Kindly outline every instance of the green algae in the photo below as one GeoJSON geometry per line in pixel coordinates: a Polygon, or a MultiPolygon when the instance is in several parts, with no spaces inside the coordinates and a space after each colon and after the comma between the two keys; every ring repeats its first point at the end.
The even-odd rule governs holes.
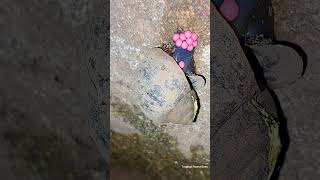
{"type": "Polygon", "coordinates": [[[263,107],[263,105],[259,104],[257,100],[257,96],[253,98],[252,98],[250,102],[251,105],[254,106],[264,120],[265,124],[268,128],[269,142],[270,142],[269,151],[269,162],[268,160],[269,166],[269,172],[268,179],[270,179],[273,172],[275,168],[276,163],[281,150],[282,145],[281,144],[279,132],[279,122],[277,118],[276,118],[263,107]]]}
{"type": "Polygon", "coordinates": [[[131,107],[123,102],[118,98],[113,98],[111,104],[114,114],[123,118],[127,122],[140,132],[140,134],[134,134],[126,135],[117,133],[113,131],[111,133],[111,167],[122,167],[134,171],[138,171],[143,173],[149,177],[149,179],[180,180],[206,180],[210,179],[209,170],[209,159],[208,155],[204,153],[203,148],[200,146],[191,147],[192,157],[189,159],[184,156],[177,148],[177,139],[164,132],[164,127],[154,125],[151,120],[145,117],[143,113],[136,107],[131,107]],[[191,166],[194,165],[194,168],[186,168],[186,166],[191,166]],[[206,167],[199,167],[202,165],[206,165],[206,167]]]}

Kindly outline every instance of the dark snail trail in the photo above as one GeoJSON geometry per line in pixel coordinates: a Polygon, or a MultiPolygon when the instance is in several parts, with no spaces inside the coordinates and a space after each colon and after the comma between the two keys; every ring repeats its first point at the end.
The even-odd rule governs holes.
{"type": "Polygon", "coordinates": [[[186,79],[187,79],[191,89],[195,91],[192,91],[195,93],[195,97],[197,97],[198,98],[197,103],[198,109],[195,116],[193,120],[193,122],[196,122],[197,118],[201,108],[201,105],[200,100],[198,94],[194,89],[192,85],[192,83],[190,79],[187,75],[185,75],[186,79]]]}

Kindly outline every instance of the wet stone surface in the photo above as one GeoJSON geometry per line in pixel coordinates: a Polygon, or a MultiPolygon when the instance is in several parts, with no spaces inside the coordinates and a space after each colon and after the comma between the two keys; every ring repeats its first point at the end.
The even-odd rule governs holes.
{"type": "Polygon", "coordinates": [[[281,1],[277,0],[272,0],[275,16],[275,33],[277,40],[284,41],[288,41],[296,44],[302,48],[306,52],[308,59],[308,65],[304,76],[295,83],[285,88],[276,91],[285,115],[287,119],[288,131],[290,138],[290,143],[285,162],[280,174],[280,180],[308,180],[319,179],[320,173],[320,143],[318,140],[320,136],[319,130],[320,126],[319,121],[320,113],[319,109],[320,105],[319,90],[320,92],[320,75],[319,71],[320,65],[320,55],[319,51],[320,45],[320,6],[317,0],[305,0],[307,1],[297,0],[294,1],[286,0],[281,1]]]}
{"type": "MultiPolygon", "coordinates": [[[[209,16],[200,16],[195,7],[204,9],[209,6],[206,1],[174,1],[140,2],[114,1],[111,5],[111,41],[116,42],[111,45],[111,94],[132,106],[139,106],[144,113],[149,118],[156,124],[167,122],[166,132],[173,136],[178,138],[178,145],[180,149],[186,156],[190,155],[189,147],[192,145],[201,145],[205,147],[207,154],[209,150],[209,85],[198,92],[201,100],[202,106],[196,123],[192,123],[194,104],[191,91],[190,86],[183,72],[176,63],[174,59],[159,49],[153,47],[158,47],[163,43],[172,39],[172,35],[180,28],[189,29],[197,33],[202,40],[199,44],[195,51],[195,61],[199,71],[203,75],[209,77],[209,67],[207,62],[209,59],[209,54],[206,49],[209,44],[209,16]],[[135,28],[134,32],[130,30],[129,26],[135,28]],[[193,6],[192,3],[197,3],[197,6],[193,6]],[[124,77],[122,72],[126,72],[124,77]],[[182,124],[191,124],[186,126],[182,124]],[[139,8],[135,7],[139,4],[139,8]]],[[[116,125],[122,118],[115,118],[111,120],[111,128],[119,129],[116,125]]],[[[127,124],[127,129],[132,129],[132,125],[127,124]]]]}
{"type": "Polygon", "coordinates": [[[98,1],[78,1],[78,3],[71,3],[71,1],[0,1],[1,20],[0,24],[1,28],[0,79],[1,84],[0,91],[0,120],[0,151],[1,155],[0,164],[1,178],[7,180],[26,179],[86,179],[103,180],[106,175],[105,166],[88,132],[87,121],[84,117],[84,108],[87,104],[83,98],[88,90],[81,85],[87,78],[87,73],[83,73],[84,49],[84,42],[89,33],[89,22],[92,17],[92,9],[98,1]]]}

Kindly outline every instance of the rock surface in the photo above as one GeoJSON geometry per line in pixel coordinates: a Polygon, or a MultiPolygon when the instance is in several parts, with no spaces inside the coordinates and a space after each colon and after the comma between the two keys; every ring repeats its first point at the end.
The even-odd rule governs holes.
{"type": "Polygon", "coordinates": [[[268,85],[271,89],[285,88],[294,83],[300,78],[303,71],[303,60],[301,56],[292,48],[282,45],[279,44],[275,45],[251,45],[250,47],[255,55],[259,63],[263,69],[263,74],[267,81],[268,85]]]}
{"type": "Polygon", "coordinates": [[[243,103],[248,101],[254,94],[259,91],[258,87],[255,80],[254,75],[237,39],[235,34],[229,26],[214,8],[212,14],[211,13],[213,28],[212,26],[213,40],[212,55],[213,73],[211,77],[214,81],[212,84],[212,90],[214,95],[213,100],[213,110],[212,114],[214,119],[211,123],[211,130],[214,134],[238,109],[243,103]],[[221,50],[222,46],[224,50],[221,50]]]}
{"type": "MultiPolygon", "coordinates": [[[[115,25],[132,27],[111,32],[118,35],[111,38],[115,45],[111,50],[111,54],[123,57],[112,60],[110,67],[118,70],[111,72],[112,112],[113,146],[119,153],[113,152],[118,162],[127,162],[122,154],[130,154],[132,159],[143,159],[141,166],[153,164],[144,168],[150,172],[165,172],[175,179],[187,175],[193,179],[208,178],[207,168],[188,171],[180,167],[191,162],[202,162],[205,166],[208,162],[210,131],[209,109],[210,105],[209,95],[210,85],[214,95],[212,104],[214,108],[214,115],[211,119],[213,138],[213,161],[217,179],[257,177],[267,177],[270,169],[270,146],[270,135],[261,114],[249,101],[258,89],[251,70],[232,31],[217,13],[213,11],[214,45],[212,83],[209,78],[206,87],[198,91],[202,106],[197,121],[191,125],[160,123],[162,115],[149,114],[141,110],[141,106],[131,102],[139,102],[139,88],[146,83],[135,83],[143,73],[136,73],[147,64],[140,60],[162,64],[161,60],[170,59],[167,55],[153,48],[168,40],[177,28],[189,29],[198,33],[201,40],[195,54],[195,59],[198,73],[210,77],[209,17],[207,1],[157,1],[154,5],[144,4],[139,1],[114,1],[116,7],[132,10],[124,12],[114,12],[120,19],[115,25]],[[149,55],[154,61],[148,60],[149,55]],[[138,90],[132,92],[133,87],[138,90]]],[[[105,78],[106,51],[108,41],[106,37],[108,33],[103,26],[105,15],[103,10],[105,5],[98,1],[83,1],[75,3],[68,1],[32,1],[28,2],[8,1],[1,2],[1,51],[0,79],[2,83],[0,90],[1,124],[0,128],[1,154],[1,172],[7,172],[2,176],[6,179],[104,179],[105,173],[104,165],[87,132],[87,124],[83,114],[87,101],[81,98],[87,95],[87,88],[89,80],[87,69],[92,53],[96,60],[97,71],[102,77],[102,86],[106,83],[105,78]],[[89,46],[88,38],[92,40],[89,46]]],[[[289,117],[293,117],[295,111],[300,112],[299,116],[302,120],[304,109],[299,108],[300,103],[316,105],[317,86],[311,82],[317,82],[316,69],[310,68],[305,82],[299,82],[296,89],[279,92],[285,104],[289,117]],[[305,88],[311,95],[299,96],[305,88]]],[[[302,175],[310,179],[308,173],[317,175],[317,171],[316,153],[305,154],[301,147],[307,146],[308,153],[316,146],[317,134],[314,130],[314,136],[311,140],[314,145],[310,145],[304,130],[315,129],[300,122],[296,118],[292,118],[294,124],[292,134],[296,139],[293,143],[295,148],[287,154],[295,162],[302,162],[305,157],[309,157],[309,168],[301,169],[296,177],[302,179],[302,175]]],[[[172,94],[176,98],[180,96],[188,97],[188,87],[182,73],[169,61],[166,68],[170,69],[167,79],[179,79],[179,90],[172,94]]],[[[297,42],[301,41],[313,58],[312,65],[317,65],[317,57],[316,48],[308,43],[318,44],[314,36],[305,41],[294,31],[290,36],[281,36],[293,39],[297,42]]],[[[288,163],[282,176],[292,178],[292,164],[288,163]]],[[[313,125],[315,111],[309,115],[309,125],[313,125]]],[[[107,92],[99,91],[97,97],[104,97],[107,92]]],[[[277,34],[287,34],[280,27],[277,34]]],[[[98,82],[100,77],[93,73],[94,80],[98,82]]],[[[303,25],[295,27],[297,31],[303,29],[303,25]]],[[[108,130],[108,125],[103,122],[103,126],[108,130]]],[[[134,162],[132,167],[139,167],[134,162]]],[[[166,94],[171,96],[169,89],[166,94]]],[[[303,35],[309,36],[310,32],[303,35]]]]}
{"type": "Polygon", "coordinates": [[[320,175],[320,144],[319,140],[320,136],[319,128],[320,128],[319,120],[320,114],[320,99],[319,95],[320,87],[320,75],[319,71],[320,65],[320,55],[319,51],[320,45],[320,6],[318,0],[293,0],[272,0],[273,4],[275,16],[275,33],[277,40],[284,41],[288,41],[294,43],[303,48],[307,55],[308,63],[305,75],[294,84],[284,89],[278,90],[276,92],[278,96],[285,115],[287,119],[288,132],[290,137],[290,144],[286,155],[286,159],[280,173],[280,180],[314,180],[319,179],[320,175]]]}
{"type": "MultiPolygon", "coordinates": [[[[209,77],[210,63],[209,13],[209,2],[205,1],[126,1],[111,1],[111,28],[110,32],[111,42],[111,65],[111,127],[113,131],[112,140],[113,153],[111,158],[115,159],[120,155],[116,152],[128,151],[132,153],[131,157],[123,156],[129,161],[140,163],[132,160],[136,153],[140,152],[141,162],[153,158],[151,168],[159,171],[150,171],[149,174],[162,172],[162,177],[180,179],[189,178],[197,179],[202,176],[209,178],[209,168],[185,170],[192,174],[182,173],[186,171],[180,166],[192,163],[207,166],[209,161],[210,134],[209,115],[210,105],[209,101],[210,83],[209,77]],[[170,41],[174,32],[179,29],[190,30],[197,33],[200,39],[194,55],[197,73],[201,74],[206,77],[208,81],[206,86],[197,92],[200,99],[201,105],[197,120],[193,124],[194,106],[190,85],[183,72],[175,62],[174,59],[158,48],[162,43],[170,41]],[[153,146],[133,146],[141,141],[153,146]],[[124,144],[125,139],[131,139],[132,143],[129,147],[124,144]],[[159,147],[158,141],[166,144],[159,147]],[[122,146],[127,147],[125,151],[122,146]],[[152,164],[157,161],[157,165],[152,164]],[[172,170],[167,169],[169,166],[172,170]]],[[[118,159],[112,162],[114,166],[122,160],[118,159]]]]}
{"type": "Polygon", "coordinates": [[[212,54],[211,58],[213,71],[211,88],[213,92],[212,112],[211,123],[211,148],[212,178],[217,180],[232,179],[267,179],[271,174],[273,170],[275,161],[280,149],[277,125],[274,128],[267,125],[272,119],[269,113],[265,113],[264,108],[260,109],[255,107],[252,103],[252,98],[255,93],[260,93],[249,63],[241,49],[235,34],[217,11],[213,8],[211,16],[213,21],[212,24],[213,41],[212,54]]]}
{"type": "MultiPolygon", "coordinates": [[[[181,159],[169,156],[177,153],[182,153],[182,157],[193,158],[197,157],[192,150],[194,146],[199,146],[203,149],[199,155],[205,155],[209,153],[209,103],[205,101],[209,99],[209,94],[199,91],[202,109],[196,122],[190,125],[173,124],[169,123],[157,125],[163,116],[157,114],[153,115],[145,111],[139,104],[139,100],[134,98],[139,95],[136,87],[156,84],[163,88],[160,78],[151,83],[144,82],[144,77],[150,78],[149,75],[152,68],[147,62],[153,62],[155,50],[145,45],[155,46],[165,40],[170,39],[178,24],[184,28],[190,23],[191,30],[197,32],[193,26],[198,21],[188,21],[188,18],[173,22],[181,16],[192,18],[198,15],[194,11],[180,10],[179,1],[175,1],[174,12],[172,8],[167,8],[160,2],[155,5],[161,12],[165,21],[155,19],[151,22],[141,10],[135,10],[136,14],[143,13],[139,16],[129,13],[136,18],[131,23],[121,11],[132,12],[131,8],[135,8],[133,4],[123,1],[116,1],[110,8],[115,8],[114,25],[111,25],[111,40],[118,43],[112,46],[111,57],[112,70],[111,89],[112,94],[111,115],[115,119],[111,119],[111,129],[115,130],[120,129],[113,126],[116,122],[123,121],[122,125],[127,124],[127,132],[115,131],[112,136],[112,144],[114,148],[112,155],[115,159],[111,162],[115,165],[125,159],[131,162],[133,157],[140,156],[142,160],[151,158],[148,154],[154,154],[153,158],[160,159],[168,152],[168,156],[176,160],[177,165],[181,163],[181,159]],[[135,27],[142,23],[146,24],[146,27],[154,28],[154,37],[150,37],[144,44],[143,33],[126,37],[127,33],[119,30],[127,28],[129,23],[135,27]],[[158,148],[157,153],[147,145],[139,152],[140,147],[133,144],[142,142],[158,148]],[[173,138],[177,140],[166,140],[173,143],[158,147],[153,141],[164,142],[165,138],[173,138]],[[126,72],[137,75],[128,77],[119,73],[121,68],[131,68],[126,72]],[[119,152],[130,152],[132,157],[121,157],[119,152]],[[139,76],[140,69],[144,69],[148,67],[147,71],[143,71],[147,76],[139,76]],[[158,29],[147,23],[154,23],[162,27],[158,29]],[[130,48],[126,46],[127,51],[120,51],[127,44],[131,44],[130,48]],[[129,139],[132,143],[127,146],[124,139],[129,139]],[[141,42],[137,45],[130,41],[141,42]],[[130,66],[130,62],[135,62],[134,66],[130,66]]],[[[271,121],[262,116],[263,109],[258,109],[250,103],[255,93],[259,92],[252,70],[233,32],[217,11],[213,9],[212,13],[213,21],[213,57],[211,57],[213,71],[211,88],[214,93],[212,100],[213,113],[211,119],[212,140],[211,144],[213,151],[212,155],[214,179],[232,179],[237,178],[244,179],[258,177],[265,180],[271,175],[279,150],[277,128],[267,126],[271,121]]],[[[200,45],[196,52],[195,59],[198,71],[206,76],[209,72],[210,66],[207,47],[200,45]]],[[[163,177],[169,173],[162,170],[164,162],[175,170],[177,166],[171,166],[168,159],[154,167],[163,173],[163,177]]],[[[200,38],[209,43],[209,32],[201,33],[204,29],[200,29],[200,38]]],[[[173,69],[168,76],[161,76],[169,79],[180,75],[173,69]]],[[[160,64],[167,57],[161,54],[156,56],[160,64]]],[[[181,4],[181,9],[190,9],[187,3],[181,4]]],[[[179,174],[179,169],[166,178],[175,176],[179,174]]],[[[154,67],[155,72],[161,72],[160,65],[154,67]]],[[[191,171],[194,179],[198,179],[196,171],[191,171]]],[[[179,86],[185,93],[185,85],[179,86]]],[[[162,101],[171,107],[170,101],[162,101]]],[[[148,93],[148,88],[140,91],[148,93]]],[[[163,99],[169,98],[162,94],[163,99]]],[[[163,3],[170,7],[170,3],[163,3]]],[[[165,108],[157,106],[162,109],[166,112],[165,108]]],[[[203,91],[207,92],[208,86],[203,91]]],[[[197,160],[193,163],[202,162],[197,160]]],[[[198,16],[200,22],[202,17],[198,16]]],[[[150,4],[146,3],[143,7],[150,4]]]]}
{"type": "Polygon", "coordinates": [[[87,78],[87,73],[82,63],[86,60],[84,52],[84,40],[88,34],[89,24],[96,1],[79,1],[75,3],[68,1],[4,1],[0,2],[1,15],[0,26],[1,37],[0,64],[0,107],[1,111],[0,132],[1,156],[0,165],[1,179],[11,180],[22,179],[91,179],[100,180],[105,179],[105,166],[88,133],[87,121],[84,117],[85,101],[82,97],[86,96],[87,90],[81,85],[87,78]]]}
{"type": "MultiPolygon", "coordinates": [[[[196,123],[192,123],[194,102],[193,103],[190,86],[183,72],[178,66],[173,59],[160,49],[154,48],[159,46],[163,43],[171,40],[173,34],[178,28],[187,29],[196,32],[200,37],[200,42],[195,55],[196,66],[199,74],[202,74],[209,79],[209,21],[209,16],[205,16],[199,13],[199,8],[203,9],[202,11],[208,10],[209,5],[204,1],[199,1],[195,5],[193,1],[164,1],[150,2],[146,1],[142,2],[138,1],[113,1],[111,4],[111,41],[115,43],[111,43],[111,95],[119,98],[130,105],[139,107],[150,120],[155,124],[166,122],[179,122],[189,121],[190,126],[168,123],[166,131],[173,136],[178,138],[179,146],[181,150],[186,156],[190,157],[190,152],[189,148],[193,145],[200,145],[205,147],[207,153],[209,153],[209,87],[210,82],[208,82],[206,87],[197,92],[201,102],[201,109],[196,123]],[[124,71],[126,71],[126,76],[122,76],[124,71]],[[177,111],[174,110],[178,108],[184,108],[177,111]],[[179,112],[178,114],[172,112],[179,112]]],[[[122,119],[115,118],[112,113],[111,124],[111,129],[121,129],[117,126],[122,119]]],[[[132,129],[131,125],[127,124],[127,130],[132,129]]]]}

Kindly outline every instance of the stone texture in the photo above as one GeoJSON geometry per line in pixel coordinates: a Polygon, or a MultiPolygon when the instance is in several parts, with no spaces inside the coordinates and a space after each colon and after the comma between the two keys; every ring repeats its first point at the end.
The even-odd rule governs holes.
{"type": "Polygon", "coordinates": [[[320,111],[319,112],[320,102],[319,94],[320,88],[320,76],[319,72],[320,64],[320,55],[319,51],[320,45],[320,6],[317,0],[296,0],[292,1],[288,0],[273,0],[273,4],[275,16],[275,33],[277,40],[284,41],[288,41],[296,44],[303,48],[308,57],[308,64],[305,75],[294,84],[286,88],[276,91],[285,115],[287,119],[287,123],[290,140],[289,148],[286,155],[286,159],[280,173],[280,180],[314,180],[319,179],[320,175],[320,145],[319,139],[320,137],[319,129],[320,127],[319,123],[320,111]]]}
{"type": "MultiPolygon", "coordinates": [[[[152,4],[161,12],[154,12],[163,16],[152,20],[145,13],[144,9],[153,9],[147,7],[152,3],[142,3],[142,9],[136,9],[135,4],[125,1],[115,1],[110,4],[113,14],[111,28],[111,41],[115,42],[111,49],[111,117],[111,130],[120,130],[115,126],[116,122],[123,121],[120,126],[126,125],[129,132],[115,131],[111,137],[113,146],[113,164],[125,159],[131,162],[133,157],[140,156],[142,160],[152,158],[147,154],[153,154],[152,159],[162,158],[165,153],[176,154],[170,147],[174,147],[188,159],[194,157],[193,147],[201,146],[200,156],[209,154],[209,127],[211,127],[212,140],[211,144],[213,151],[212,155],[214,179],[232,179],[237,178],[244,179],[256,177],[267,179],[272,172],[279,150],[279,144],[274,145],[278,140],[277,127],[274,131],[267,125],[270,121],[263,118],[261,112],[249,103],[255,93],[259,92],[253,73],[236,37],[232,30],[214,8],[212,12],[213,22],[213,55],[210,59],[208,18],[197,13],[193,7],[191,1],[176,1],[172,4],[160,1],[152,4]],[[196,49],[195,60],[198,73],[208,78],[211,60],[214,67],[211,75],[213,82],[198,92],[202,105],[197,121],[191,125],[164,123],[163,114],[168,113],[170,108],[175,110],[177,96],[186,97],[189,91],[184,82],[178,84],[172,93],[168,90],[161,90],[164,94],[156,97],[150,102],[159,103],[156,107],[148,106],[155,114],[148,112],[140,103],[148,99],[142,95],[155,85],[161,88],[165,87],[161,77],[169,81],[178,77],[184,77],[179,74],[177,66],[163,52],[154,50],[153,46],[159,46],[161,42],[170,40],[173,33],[179,27],[197,32],[197,27],[203,27],[199,31],[202,44],[196,49]],[[209,87],[214,91],[213,104],[213,113],[209,124],[209,87]],[[166,140],[171,142],[160,147],[154,144],[155,139],[161,144],[166,138],[177,140],[166,140]],[[146,144],[140,154],[135,149],[143,148],[134,146],[141,141],[146,144]],[[131,152],[132,157],[126,156],[120,158],[118,152],[131,152]],[[130,27],[136,27],[142,31],[129,33],[130,27]],[[172,95],[173,102],[168,101],[168,93],[172,95]],[[173,69],[160,76],[167,68],[173,69]],[[125,144],[127,138],[131,141],[130,145],[125,144]],[[149,31],[153,31],[154,35],[149,37],[149,31]],[[140,28],[141,24],[145,24],[146,29],[140,28]],[[122,75],[126,68],[127,76],[122,75]],[[161,103],[166,104],[166,108],[162,107],[161,103]],[[157,151],[151,148],[158,147],[157,151]],[[152,77],[155,81],[149,81],[152,77]],[[139,131],[134,133],[134,129],[139,131]],[[120,11],[126,11],[126,14],[120,11]]],[[[162,167],[164,162],[169,163],[168,167],[177,168],[167,160],[173,158],[167,158],[157,165],[155,169],[162,167]]],[[[205,159],[195,160],[194,163],[207,163],[209,159],[205,155],[205,159]]],[[[168,177],[172,177],[180,173],[175,172],[168,177]]],[[[196,175],[198,171],[191,171],[196,175]]],[[[137,160],[133,162],[140,164],[137,160]]],[[[181,159],[175,162],[180,163],[181,159]]]]}
{"type": "MultiPolygon", "coordinates": [[[[175,122],[173,123],[166,123],[166,132],[177,138],[180,149],[187,157],[191,157],[190,146],[200,145],[205,147],[205,152],[209,153],[209,87],[209,64],[209,14],[203,14],[208,11],[209,5],[206,1],[159,1],[155,2],[151,1],[111,1],[111,8],[111,51],[111,95],[119,98],[131,106],[138,106],[150,120],[156,124],[167,122],[175,122]],[[208,81],[206,86],[197,92],[199,96],[201,105],[200,111],[196,123],[192,123],[193,117],[193,101],[190,86],[185,76],[182,71],[171,57],[157,48],[163,43],[171,40],[173,33],[180,28],[193,31],[197,33],[200,38],[199,45],[194,56],[197,69],[197,73],[204,75],[208,81]],[[191,125],[179,124],[185,122],[191,125]],[[126,72],[126,76],[121,72],[126,72]]],[[[122,126],[126,123],[120,123],[124,119],[120,117],[117,118],[111,113],[111,129],[121,129],[118,125],[122,126]]],[[[132,125],[127,124],[125,129],[130,132],[134,132],[132,125]]]]}
{"type": "MultiPolygon", "coordinates": [[[[106,65],[107,32],[104,28],[105,6],[101,1],[78,1],[74,4],[69,1],[32,1],[28,2],[12,1],[1,1],[1,63],[0,80],[2,84],[0,89],[1,123],[1,160],[0,167],[5,179],[64,179],[105,179],[104,167],[88,133],[83,111],[89,106],[81,97],[87,96],[89,78],[87,66],[93,55],[98,70],[89,73],[95,82],[102,82],[105,87],[106,65]],[[35,161],[28,159],[32,156],[41,157],[35,161]],[[51,161],[43,162],[42,157],[48,157],[51,161]],[[56,167],[49,169],[48,164],[56,167]]],[[[263,147],[268,146],[266,128],[256,110],[249,105],[248,101],[258,89],[249,66],[232,31],[217,13],[213,10],[215,40],[213,75],[212,89],[215,95],[213,103],[215,116],[212,117],[212,129],[215,135],[213,141],[214,157],[222,159],[216,167],[218,179],[224,179],[225,172],[230,172],[228,178],[237,177],[236,171],[241,179],[248,177],[264,177],[268,175],[267,150],[263,147]],[[234,132],[242,132],[242,136],[234,132]],[[227,156],[228,161],[223,160],[227,156]]],[[[119,96],[125,105],[134,102],[139,91],[134,92],[125,85],[131,84],[135,87],[139,87],[139,83],[133,84],[139,77],[139,69],[145,65],[140,59],[146,60],[149,55],[155,59],[164,60],[170,58],[152,47],[170,39],[173,32],[179,27],[192,30],[199,33],[201,41],[195,53],[195,59],[198,73],[209,78],[210,60],[208,5],[203,1],[159,1],[145,4],[140,1],[113,1],[118,7],[132,10],[120,13],[112,11],[122,19],[118,21],[120,27],[133,22],[129,28],[120,28],[117,37],[110,37],[115,46],[110,51],[115,55],[121,55],[122,59],[114,59],[111,63],[111,69],[116,67],[120,71],[112,71],[111,76],[116,80],[111,83],[112,94],[119,96]]],[[[318,111],[307,112],[301,105],[310,109],[317,105],[317,85],[312,83],[317,81],[317,39],[311,36],[312,28],[305,29],[295,15],[292,22],[298,21],[298,25],[289,24],[294,31],[286,35],[285,25],[279,26],[278,34],[305,45],[313,66],[309,68],[305,81],[301,81],[287,92],[279,92],[288,116],[292,118],[291,123],[294,149],[288,152],[288,156],[295,162],[305,165],[302,160],[307,157],[309,165],[297,172],[297,177],[293,169],[301,165],[286,164],[282,176],[310,179],[317,174],[316,152],[311,151],[316,147],[317,133],[314,121],[318,111]],[[307,30],[306,40],[296,34],[307,30]],[[308,118],[307,124],[300,122],[307,114],[308,118]],[[306,138],[310,128],[314,136],[306,138]],[[301,95],[306,89],[311,95],[301,95]],[[296,119],[293,112],[299,112],[296,119]],[[307,151],[302,148],[307,147],[307,151]]],[[[165,123],[158,126],[134,126],[126,122],[132,117],[143,120],[138,122],[150,122],[138,110],[131,114],[136,116],[126,116],[118,109],[112,109],[111,117],[113,121],[124,123],[111,128],[129,140],[135,140],[135,133],[157,140],[152,143],[148,140],[132,141],[119,145],[127,153],[125,148],[137,142],[138,146],[164,148],[161,152],[161,162],[167,159],[171,154],[180,157],[191,157],[191,161],[208,163],[208,157],[193,159],[194,154],[207,155],[209,151],[209,134],[210,80],[206,87],[198,91],[202,106],[197,121],[190,125],[165,123]],[[120,130],[114,127],[123,127],[120,130]]],[[[96,90],[92,87],[93,99],[105,97],[106,92],[96,90]]],[[[305,11],[300,11],[300,18],[307,12],[317,12],[313,6],[303,5],[305,11]]],[[[182,80],[181,94],[188,97],[184,80],[182,80]]],[[[182,77],[179,70],[171,67],[170,73],[182,77]]],[[[317,15],[308,18],[317,28],[317,15]]],[[[207,174],[206,170],[197,171],[197,177],[207,174]]],[[[172,161],[174,168],[181,167],[174,165],[182,162],[172,161]]],[[[114,104],[121,101],[113,97],[114,104]]],[[[100,126],[108,128],[104,121],[100,126]]],[[[168,167],[168,172],[177,172],[168,167]]],[[[298,10],[296,3],[292,2],[298,10]]]]}
{"type": "Polygon", "coordinates": [[[88,27],[92,12],[91,8],[96,1],[91,1],[87,4],[73,3],[62,4],[58,1],[5,1],[0,2],[1,7],[0,30],[1,34],[0,41],[0,104],[1,114],[0,131],[1,157],[0,164],[1,178],[6,180],[31,179],[105,179],[105,166],[88,133],[87,121],[84,117],[85,101],[82,97],[86,95],[87,89],[82,86],[83,81],[87,78],[87,73],[83,69],[84,56],[84,40],[88,33],[88,27]]]}
{"type": "Polygon", "coordinates": [[[232,118],[227,120],[226,122],[215,135],[212,139],[213,159],[213,178],[218,180],[229,179],[237,179],[241,180],[250,179],[267,179],[269,172],[268,166],[269,156],[269,142],[270,140],[267,134],[268,130],[259,114],[252,106],[245,102],[233,115],[232,118]]]}
{"type": "Polygon", "coordinates": [[[270,113],[266,111],[264,107],[258,109],[251,103],[255,94],[260,92],[249,63],[241,49],[235,34],[226,22],[219,14],[216,9],[212,9],[212,26],[213,40],[212,54],[211,58],[213,71],[211,88],[213,92],[212,102],[211,133],[211,154],[212,172],[211,177],[216,180],[233,179],[268,179],[272,174],[276,159],[280,150],[278,129],[276,124],[274,127],[267,125],[274,120],[270,113]]]}
{"type": "Polygon", "coordinates": [[[249,63],[245,55],[241,49],[240,45],[233,31],[220,15],[215,8],[213,9],[211,14],[213,27],[212,26],[213,40],[212,55],[211,59],[212,63],[213,73],[211,77],[214,81],[211,88],[214,93],[212,109],[213,120],[211,123],[211,128],[212,134],[215,134],[218,129],[232,116],[243,103],[248,101],[252,97],[254,93],[258,92],[259,90],[249,63]]]}
{"type": "Polygon", "coordinates": [[[250,47],[255,55],[259,63],[262,67],[264,76],[266,78],[268,85],[271,89],[285,88],[294,83],[299,79],[302,73],[303,69],[303,61],[299,54],[293,49],[287,46],[277,44],[275,45],[251,45],[250,47]]]}
{"type": "MultiPolygon", "coordinates": [[[[131,149],[132,157],[128,156],[121,157],[132,160],[136,152],[135,143],[145,142],[145,146],[140,147],[140,162],[150,158],[154,159],[149,166],[162,172],[162,178],[172,178],[176,179],[197,178],[201,176],[208,178],[209,169],[190,169],[191,174],[187,173],[179,174],[185,170],[179,166],[185,159],[197,164],[208,165],[209,161],[210,126],[209,116],[210,102],[209,97],[210,87],[209,72],[210,68],[209,29],[209,1],[154,1],[150,0],[140,1],[115,1],[111,1],[111,28],[110,32],[111,44],[111,129],[115,131],[111,139],[125,135],[125,139],[116,139],[121,144],[126,139],[130,139],[139,134],[137,138],[131,140],[131,145],[122,145],[131,149]],[[200,98],[201,108],[196,122],[192,123],[194,105],[191,88],[183,72],[171,57],[157,48],[163,43],[170,41],[174,32],[180,29],[189,30],[197,33],[200,39],[194,55],[197,73],[201,74],[206,77],[208,81],[206,86],[197,92],[200,98]],[[168,135],[173,139],[161,146],[157,147],[168,135]],[[197,157],[204,157],[197,160],[191,160],[195,156],[193,149],[199,149],[197,157]],[[136,112],[134,114],[122,112],[121,108],[127,109],[127,112],[136,112]],[[171,146],[176,147],[178,152],[174,151],[171,146]],[[155,155],[150,157],[150,153],[155,155]]],[[[114,146],[112,159],[117,157],[117,151],[122,152],[122,147],[116,142],[112,142],[114,146]]],[[[117,160],[113,164],[118,163],[122,160],[117,160]]],[[[135,160],[136,164],[142,164],[135,160]]]]}

